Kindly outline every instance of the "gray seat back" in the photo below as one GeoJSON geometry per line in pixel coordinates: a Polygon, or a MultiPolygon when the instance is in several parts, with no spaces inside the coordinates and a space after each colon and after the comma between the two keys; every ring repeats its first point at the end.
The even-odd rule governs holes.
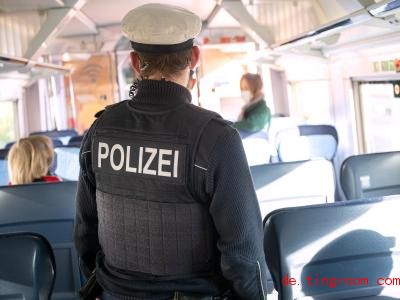
{"type": "Polygon", "coordinates": [[[248,164],[250,166],[260,165],[269,163],[272,159],[277,157],[276,148],[269,142],[266,132],[261,131],[253,134],[248,134],[246,137],[242,138],[243,147],[245,152],[248,164]]]}
{"type": "Polygon", "coordinates": [[[0,149],[0,158],[1,160],[5,160],[7,156],[9,149],[0,149]]]}
{"type": "MultiPolygon", "coordinates": [[[[328,203],[334,201],[335,183],[335,178],[332,163],[323,159],[304,161],[294,162],[284,162],[267,164],[250,167],[254,185],[259,203],[261,212],[263,218],[270,212],[280,208],[301,206],[309,204],[328,203]]],[[[270,293],[273,289],[273,283],[270,274],[267,274],[267,289],[270,293]]]]}
{"type": "Polygon", "coordinates": [[[65,180],[76,181],[78,180],[80,168],[79,161],[79,153],[80,149],[77,147],[58,147],[54,149],[56,156],[56,167],[54,173],[65,180]]]}
{"type": "Polygon", "coordinates": [[[308,299],[348,299],[352,298],[379,299],[381,294],[397,300],[400,295],[400,290],[397,285],[390,285],[388,280],[400,278],[400,219],[397,214],[400,209],[400,196],[394,196],[383,199],[367,200],[357,200],[348,202],[283,209],[279,211],[271,213],[265,223],[264,232],[264,247],[268,266],[274,280],[275,286],[279,293],[279,299],[287,300],[307,298],[308,299]]]}
{"type": "Polygon", "coordinates": [[[7,185],[8,185],[9,180],[8,171],[7,161],[6,158],[9,150],[7,149],[0,149],[0,186],[7,185]]]}
{"type": "Polygon", "coordinates": [[[301,125],[294,128],[289,128],[279,131],[276,138],[279,160],[284,162],[312,159],[318,157],[333,161],[338,147],[338,135],[335,127],[328,125],[301,125]]]}
{"type": "Polygon", "coordinates": [[[8,172],[8,168],[7,161],[2,159],[0,159],[0,186],[4,186],[8,185],[9,179],[8,172]]]}
{"type": "Polygon", "coordinates": [[[342,163],[340,175],[340,181],[342,189],[347,199],[357,199],[369,197],[375,197],[400,194],[400,151],[395,152],[377,153],[352,156],[349,157],[342,163]]]}
{"type": "MultiPolygon", "coordinates": [[[[53,139],[53,143],[57,138],[61,144],[67,145],[71,137],[76,136],[78,135],[77,131],[73,129],[68,129],[66,130],[59,130],[43,131],[33,132],[29,134],[32,135],[45,135],[53,139]]],[[[53,145],[56,146],[58,145],[53,145]]]]}
{"type": "Polygon", "coordinates": [[[22,233],[12,233],[0,234],[0,299],[48,300],[51,299],[56,273],[54,255],[51,247],[45,237],[37,234],[24,232],[22,233]]]}
{"type": "Polygon", "coordinates": [[[335,176],[332,163],[324,159],[318,159],[305,161],[273,163],[250,167],[251,172],[259,203],[263,219],[269,212],[279,208],[334,202],[335,188],[335,176]]]}
{"type": "Polygon", "coordinates": [[[84,137],[83,135],[80,135],[76,136],[72,136],[69,141],[68,144],[70,146],[74,146],[79,148],[80,147],[84,137]]]}
{"type": "Polygon", "coordinates": [[[75,212],[76,182],[62,182],[58,183],[41,183],[25,185],[18,185],[7,187],[0,187],[0,233],[27,231],[37,233],[42,235],[49,241],[54,252],[57,268],[59,276],[56,279],[53,296],[54,299],[77,299],[76,291],[79,289],[82,280],[80,275],[78,259],[73,240],[73,235],[75,212]]]}

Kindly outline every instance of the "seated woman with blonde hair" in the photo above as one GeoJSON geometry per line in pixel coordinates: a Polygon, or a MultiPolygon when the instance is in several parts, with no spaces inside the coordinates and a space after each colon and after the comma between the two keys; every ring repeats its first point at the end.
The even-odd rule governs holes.
{"type": "Polygon", "coordinates": [[[10,181],[10,185],[22,184],[26,184],[34,182],[58,182],[62,180],[58,177],[49,175],[49,169],[52,163],[54,156],[52,141],[48,136],[37,135],[26,138],[23,138],[16,142],[11,148],[8,154],[7,161],[8,159],[8,169],[10,181]]]}
{"type": "Polygon", "coordinates": [[[239,121],[236,122],[232,125],[241,132],[250,133],[257,132],[269,126],[271,115],[270,110],[266,104],[262,90],[263,88],[263,83],[260,75],[256,74],[246,73],[241,78],[240,82],[240,86],[242,97],[246,102],[239,117],[239,121]]]}

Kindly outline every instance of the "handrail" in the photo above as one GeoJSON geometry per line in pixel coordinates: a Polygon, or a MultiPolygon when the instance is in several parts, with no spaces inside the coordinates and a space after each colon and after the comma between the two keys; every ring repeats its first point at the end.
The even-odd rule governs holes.
{"type": "Polygon", "coordinates": [[[24,58],[14,57],[2,55],[0,55],[0,62],[2,61],[4,62],[23,65],[29,67],[29,68],[34,67],[48,69],[69,74],[71,70],[68,68],[64,67],[60,65],[45,63],[38,62],[24,58]]]}

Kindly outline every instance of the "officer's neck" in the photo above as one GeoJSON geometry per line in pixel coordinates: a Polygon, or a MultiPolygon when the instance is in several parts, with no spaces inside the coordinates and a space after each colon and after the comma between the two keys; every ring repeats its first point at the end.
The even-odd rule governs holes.
{"type": "Polygon", "coordinates": [[[157,73],[147,77],[147,79],[153,80],[157,80],[161,81],[163,79],[167,81],[173,82],[177,84],[181,85],[185,87],[187,86],[188,79],[188,72],[181,72],[178,74],[170,75],[166,76],[161,74],[162,73],[157,73]]]}

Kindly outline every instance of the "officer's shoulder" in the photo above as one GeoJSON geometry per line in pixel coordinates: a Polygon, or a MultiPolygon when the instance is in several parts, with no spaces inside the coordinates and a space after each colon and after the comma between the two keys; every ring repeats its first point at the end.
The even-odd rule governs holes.
{"type": "Polygon", "coordinates": [[[223,119],[223,118],[219,116],[215,118],[212,118],[205,128],[206,133],[207,132],[213,132],[219,135],[225,135],[234,134],[237,130],[231,126],[232,122],[223,119]]]}
{"type": "Polygon", "coordinates": [[[209,115],[213,118],[210,119],[220,119],[223,121],[221,122],[226,122],[219,114],[215,112],[198,106],[191,104],[189,106],[190,110],[191,109],[197,113],[205,115],[209,115]]]}
{"type": "Polygon", "coordinates": [[[223,119],[218,113],[201,107],[191,104],[188,107],[197,113],[205,115],[208,115],[210,118],[210,124],[215,124],[211,126],[223,127],[227,126],[230,127],[231,122],[228,121],[223,119]]]}
{"type": "Polygon", "coordinates": [[[103,109],[99,111],[95,114],[95,117],[98,118],[106,111],[111,111],[111,110],[116,108],[118,107],[127,101],[128,100],[123,100],[125,101],[118,102],[107,106],[103,109]]]}

